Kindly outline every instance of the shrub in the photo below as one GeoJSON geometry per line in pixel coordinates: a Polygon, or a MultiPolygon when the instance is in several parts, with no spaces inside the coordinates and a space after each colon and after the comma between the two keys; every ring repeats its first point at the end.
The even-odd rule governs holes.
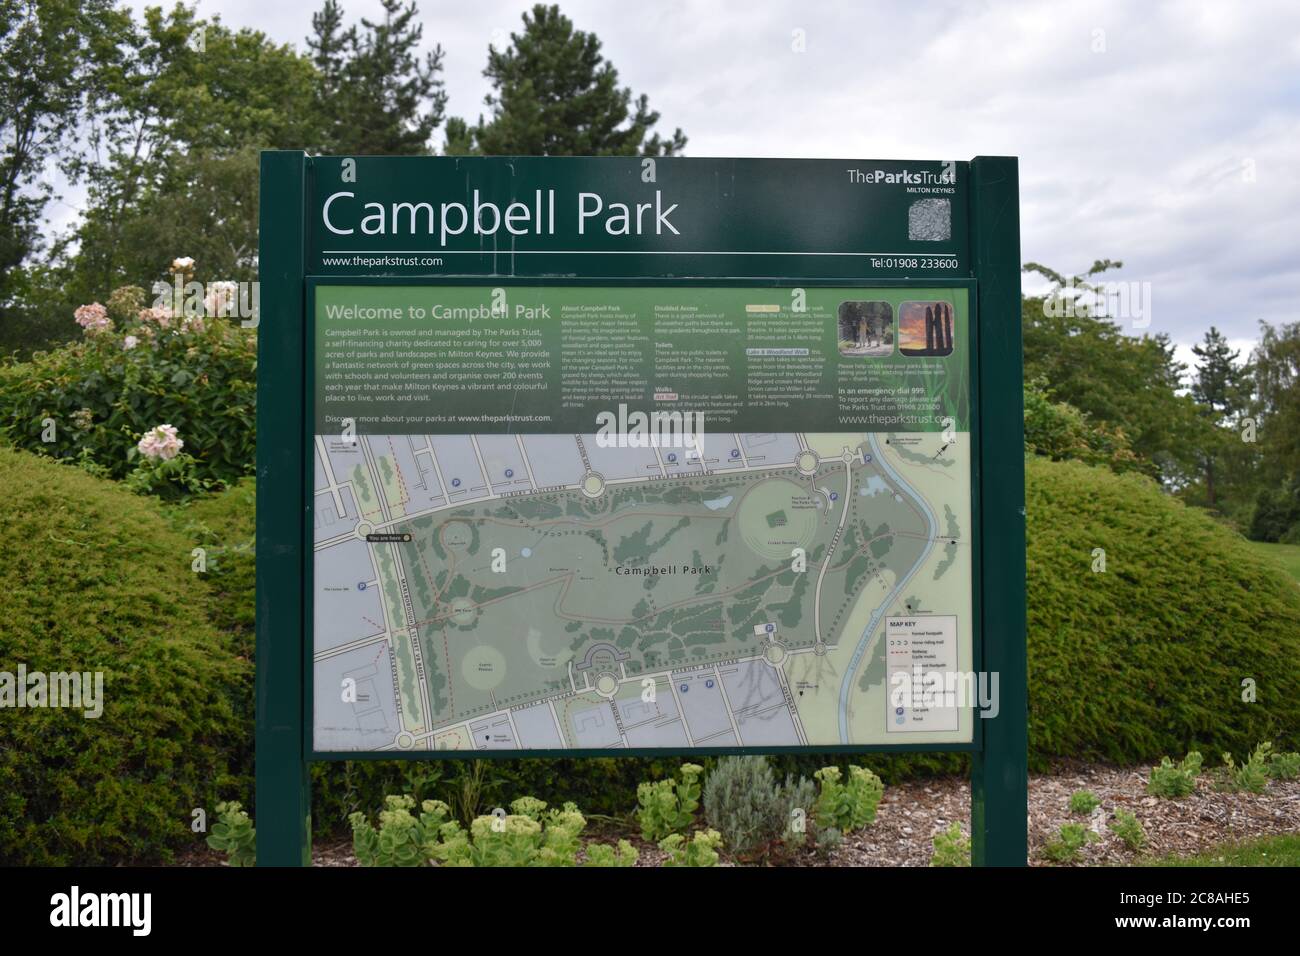
{"type": "Polygon", "coordinates": [[[814,820],[814,848],[819,858],[827,861],[832,855],[834,850],[843,843],[844,833],[834,826],[823,826],[814,820]]]}
{"type": "Polygon", "coordinates": [[[722,842],[722,836],[715,830],[711,830],[697,831],[689,841],[679,833],[670,834],[657,845],[669,855],[662,865],[666,867],[713,867],[718,863],[719,855],[716,851],[722,842]]]}
{"type": "Polygon", "coordinates": [[[255,829],[249,816],[238,801],[217,803],[218,821],[214,824],[206,841],[209,847],[227,855],[228,864],[233,867],[250,867],[255,865],[256,857],[255,829]]]}
{"type": "Polygon", "coordinates": [[[79,710],[47,708],[5,712],[0,724],[0,863],[45,865],[150,862],[168,859],[170,851],[195,839],[189,828],[192,810],[250,790],[252,723],[251,667],[210,620],[210,597],[190,568],[190,542],[170,528],[147,501],[74,469],[0,446],[0,534],[9,545],[0,549],[0,583],[5,609],[0,618],[0,642],[9,670],[23,663],[29,672],[104,672],[103,715],[89,720],[79,710]]]}
{"type": "Polygon", "coordinates": [[[947,829],[935,835],[933,839],[933,852],[930,866],[937,867],[971,867],[971,839],[964,835],[959,824],[953,821],[947,829]]]}
{"type": "Polygon", "coordinates": [[[137,477],[137,485],[160,492],[179,478],[178,490],[190,493],[201,489],[204,481],[230,482],[255,471],[256,335],[227,320],[209,319],[202,330],[157,329],[148,337],[135,328],[99,333],[48,351],[34,353],[28,361],[0,366],[0,432],[16,446],[59,459],[92,463],[112,479],[126,479],[140,463],[136,444],[148,430],[165,423],[175,427],[193,464],[190,474],[137,477]],[[55,442],[43,440],[46,418],[55,422],[55,442]],[[123,348],[128,333],[140,340],[133,348],[123,348]]]}
{"type": "Polygon", "coordinates": [[[1294,479],[1286,487],[1266,487],[1260,490],[1254,503],[1249,526],[1249,536],[1252,540],[1271,542],[1294,542],[1294,537],[1300,526],[1300,479],[1294,479]]]}
{"type": "Polygon", "coordinates": [[[1049,394],[1046,381],[1042,378],[1025,384],[1023,398],[1024,443],[1026,452],[1046,457],[1054,461],[1076,460],[1092,465],[1104,466],[1116,472],[1142,471],[1152,473],[1154,466],[1133,452],[1129,441],[1123,430],[1090,420],[1088,415],[1068,403],[1056,401],[1049,394]]]}
{"type": "MultiPolygon", "coordinates": [[[[545,803],[531,798],[523,798],[512,803],[513,814],[482,816],[475,819],[466,832],[454,821],[440,826],[440,842],[433,846],[432,855],[446,865],[483,867],[516,866],[574,866],[579,848],[579,836],[587,821],[572,802],[566,803],[562,809],[545,811],[545,803]]],[[[618,852],[611,851],[618,865],[627,865],[627,853],[620,847],[618,852]]],[[[597,859],[608,856],[597,851],[597,859]]]]}
{"type": "Polygon", "coordinates": [[[202,548],[206,570],[196,574],[212,595],[213,619],[217,626],[235,636],[242,651],[248,656],[252,655],[255,624],[255,513],[256,493],[255,480],[249,477],[216,494],[198,497],[167,507],[164,512],[173,528],[190,544],[192,569],[196,559],[192,549],[202,548]]]}
{"type": "Polygon", "coordinates": [[[1300,777],[1300,753],[1294,752],[1274,752],[1266,770],[1271,778],[1277,780],[1291,780],[1300,777]]]}
{"type": "Polygon", "coordinates": [[[637,789],[638,810],[637,816],[644,839],[649,842],[659,842],[669,835],[688,828],[694,820],[694,811],[698,807],[701,788],[698,779],[703,769],[699,764],[685,763],[680,766],[680,780],[669,777],[663,780],[641,783],[637,789]]]}
{"type": "Polygon", "coordinates": [[[844,834],[868,825],[874,821],[878,805],[883,795],[884,785],[878,776],[863,767],[850,766],[848,782],[844,782],[840,769],[833,766],[824,768],[813,774],[820,784],[820,793],[816,807],[816,818],[819,825],[834,827],[844,834]]]}
{"type": "Polygon", "coordinates": [[[637,849],[626,840],[619,840],[616,848],[607,844],[589,844],[586,848],[586,858],[582,865],[586,867],[629,867],[634,866],[639,856],[637,849]]]}
{"type": "Polygon", "coordinates": [[[360,811],[350,816],[353,833],[355,856],[362,867],[413,867],[426,865],[434,849],[440,827],[447,821],[448,811],[446,804],[431,800],[422,802],[418,817],[411,812],[417,806],[414,798],[408,795],[391,795],[385,798],[385,808],[379,812],[379,828],[374,827],[360,811]]]}
{"type": "Polygon", "coordinates": [[[1096,834],[1080,823],[1069,823],[1061,826],[1056,837],[1045,845],[1042,852],[1045,858],[1057,863],[1072,863],[1078,860],[1082,848],[1088,843],[1096,839],[1096,834]]]}
{"type": "Polygon", "coordinates": [[[1266,738],[1285,746],[1300,743],[1300,627],[1300,591],[1281,569],[1211,518],[1165,494],[1153,481],[1075,463],[1027,459],[1029,737],[1031,767],[1044,771],[1054,755],[1134,765],[1198,745],[1240,753],[1266,738]],[[1241,676],[1267,678],[1271,691],[1247,707],[1240,702],[1241,676]],[[1092,549],[1107,551],[1106,573],[1090,571],[1092,549]]]}
{"type": "MultiPolygon", "coordinates": [[[[511,802],[512,813],[499,812],[474,818],[467,829],[451,818],[451,807],[439,800],[423,800],[416,816],[416,800],[411,795],[385,797],[385,809],[379,813],[379,828],[373,826],[362,811],[350,815],[354,838],[354,852],[361,866],[424,866],[435,860],[445,866],[470,867],[575,866],[580,848],[579,837],[587,822],[572,802],[551,811],[543,801],[529,796],[511,802]]],[[[588,845],[584,866],[632,866],[638,858],[637,851],[624,839],[615,847],[599,844],[588,845]]]]}
{"type": "Polygon", "coordinates": [[[1088,815],[1100,805],[1100,800],[1093,792],[1084,790],[1073,793],[1070,798],[1069,803],[1070,812],[1082,815],[1088,815]]]}
{"type": "Polygon", "coordinates": [[[1256,747],[1240,766],[1236,765],[1231,754],[1226,752],[1223,755],[1224,765],[1221,772],[1221,784],[1224,789],[1235,791],[1243,791],[1258,794],[1266,790],[1269,779],[1268,766],[1272,755],[1272,743],[1265,742],[1256,747]]]}
{"type": "Polygon", "coordinates": [[[1152,769],[1148,785],[1148,793],[1158,797],[1177,798],[1189,795],[1196,789],[1196,779],[1200,772],[1203,760],[1202,755],[1196,751],[1190,751],[1181,763],[1176,764],[1167,756],[1162,757],[1160,764],[1152,769]]]}
{"type": "Polygon", "coordinates": [[[1141,823],[1132,812],[1122,809],[1116,809],[1113,821],[1109,822],[1109,827],[1126,845],[1131,850],[1136,851],[1145,846],[1147,839],[1145,831],[1141,823]]]}
{"type": "Polygon", "coordinates": [[[788,778],[784,784],[778,784],[767,759],[761,756],[722,757],[705,781],[703,799],[705,820],[722,835],[724,845],[730,853],[741,858],[767,857],[788,851],[804,844],[809,818],[817,796],[815,785],[805,778],[788,778]]]}

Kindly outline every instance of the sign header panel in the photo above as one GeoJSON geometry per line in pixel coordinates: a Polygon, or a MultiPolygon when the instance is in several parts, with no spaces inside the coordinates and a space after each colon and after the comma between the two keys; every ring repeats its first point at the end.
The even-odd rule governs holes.
{"type": "Polygon", "coordinates": [[[323,276],[488,276],[914,278],[970,277],[967,163],[934,161],[582,158],[324,157],[313,160],[308,194],[308,273],[323,276]]]}

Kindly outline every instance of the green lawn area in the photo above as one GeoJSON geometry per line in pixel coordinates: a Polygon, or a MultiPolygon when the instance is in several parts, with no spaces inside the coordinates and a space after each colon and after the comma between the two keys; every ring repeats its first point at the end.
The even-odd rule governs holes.
{"type": "Polygon", "coordinates": [[[1222,846],[1207,852],[1187,857],[1169,856],[1149,861],[1151,865],[1166,867],[1263,867],[1300,867],[1300,834],[1288,834],[1222,846]]]}
{"type": "Polygon", "coordinates": [[[1286,569],[1290,575],[1300,582],[1300,545],[1290,544],[1280,544],[1250,541],[1249,546],[1261,554],[1269,555],[1286,569]]]}

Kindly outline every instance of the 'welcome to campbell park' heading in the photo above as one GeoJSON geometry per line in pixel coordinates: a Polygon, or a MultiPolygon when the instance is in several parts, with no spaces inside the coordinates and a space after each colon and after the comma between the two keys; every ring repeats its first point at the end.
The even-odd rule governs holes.
{"type": "Polygon", "coordinates": [[[809,277],[968,276],[967,163],[931,161],[716,159],[626,157],[308,157],[307,166],[308,275],[543,276],[805,276],[809,277]]]}

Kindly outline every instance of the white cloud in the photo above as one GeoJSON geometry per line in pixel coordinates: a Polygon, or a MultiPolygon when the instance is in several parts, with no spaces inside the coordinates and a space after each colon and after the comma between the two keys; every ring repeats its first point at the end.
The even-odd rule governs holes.
{"type": "MultiPolygon", "coordinates": [[[[1212,324],[1243,342],[1254,335],[1256,320],[1300,321],[1300,165],[1295,161],[1300,132],[1300,6],[1291,0],[1244,3],[1083,3],[1040,0],[947,4],[693,0],[648,4],[583,1],[560,4],[580,29],[596,31],[625,83],[648,95],[667,129],[680,125],[690,137],[689,156],[783,156],[947,159],[986,154],[1017,154],[1021,163],[1022,255],[1065,271],[1080,271],[1102,256],[1125,261],[1113,278],[1152,282],[1154,306],[1150,331],[1164,331],[1188,346],[1212,324]],[[797,28],[806,35],[806,53],[792,52],[791,37],[797,28]]],[[[421,1],[426,42],[443,44],[451,114],[476,118],[488,87],[481,73],[492,32],[517,30],[528,2],[481,0],[473,4],[421,1]]],[[[201,0],[200,10],[302,46],[315,4],[268,4],[261,0],[201,0]]],[[[347,17],[377,16],[379,2],[347,0],[347,17]]]]}

